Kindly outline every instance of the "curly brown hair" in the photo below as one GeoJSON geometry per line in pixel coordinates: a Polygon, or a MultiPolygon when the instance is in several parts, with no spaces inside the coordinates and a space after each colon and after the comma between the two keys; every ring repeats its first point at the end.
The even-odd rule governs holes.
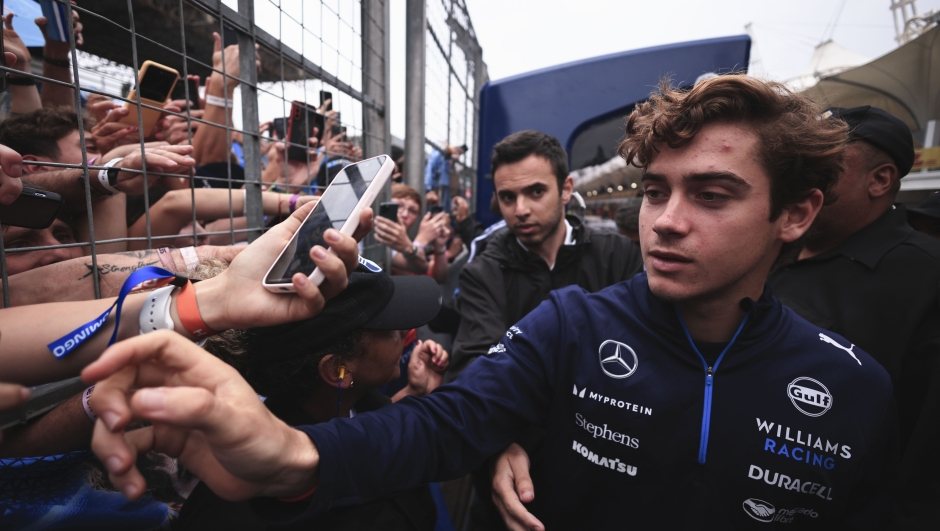
{"type": "Polygon", "coordinates": [[[823,118],[819,107],[805,96],[793,92],[781,83],[764,81],[741,74],[729,74],[702,81],[690,89],[671,88],[667,79],[661,82],[659,93],[651,95],[649,100],[636,106],[626,122],[626,139],[619,145],[618,152],[629,163],[646,170],[662,145],[675,149],[688,144],[705,125],[715,123],[736,123],[752,128],[758,135],[757,156],[771,180],[771,221],[777,219],[785,207],[809,197],[815,189],[822,191],[828,204],[835,200],[831,192],[843,168],[843,156],[848,137],[848,128],[842,120],[823,118]]]}

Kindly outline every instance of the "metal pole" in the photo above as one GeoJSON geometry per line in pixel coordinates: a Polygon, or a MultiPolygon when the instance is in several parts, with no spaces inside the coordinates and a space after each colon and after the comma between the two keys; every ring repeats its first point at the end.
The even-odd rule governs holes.
{"type": "MultiPolygon", "coordinates": [[[[244,167],[246,196],[246,206],[249,230],[248,239],[250,243],[260,236],[263,222],[263,212],[261,182],[261,158],[257,88],[258,76],[255,60],[254,24],[250,25],[253,34],[249,35],[239,32],[239,66],[240,76],[245,82],[241,83],[241,98],[242,116],[244,167]]],[[[238,0],[238,12],[250,21],[254,21],[254,0],[238,0]]]]}
{"type": "MultiPolygon", "coordinates": [[[[388,119],[389,105],[389,56],[389,2],[385,0],[361,0],[362,17],[362,80],[363,94],[368,96],[381,103],[383,112],[371,107],[363,106],[363,139],[364,157],[368,158],[382,154],[390,154],[391,148],[390,124],[388,119]]],[[[388,268],[390,261],[390,255],[386,246],[376,243],[373,232],[366,236],[363,247],[363,256],[379,263],[388,268]]],[[[390,200],[390,183],[381,191],[376,199],[376,204],[390,200]]]]}
{"type": "Polygon", "coordinates": [[[427,20],[425,0],[407,0],[406,15],[406,122],[404,182],[418,190],[423,196],[424,186],[425,96],[425,79],[426,37],[427,20]]]}

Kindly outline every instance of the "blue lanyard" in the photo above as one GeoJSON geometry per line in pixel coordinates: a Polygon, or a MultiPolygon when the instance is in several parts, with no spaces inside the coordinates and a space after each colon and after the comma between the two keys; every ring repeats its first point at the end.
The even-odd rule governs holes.
{"type": "Polygon", "coordinates": [[[162,268],[147,266],[135,271],[125,280],[118,297],[114,304],[98,317],[47,345],[49,349],[57,359],[61,359],[76,349],[83,343],[100,331],[108,319],[113,309],[117,307],[114,330],[107,346],[109,346],[115,342],[119,328],[121,311],[126,296],[134,290],[148,288],[158,288],[172,283],[178,285],[185,283],[187,279],[162,268]]]}

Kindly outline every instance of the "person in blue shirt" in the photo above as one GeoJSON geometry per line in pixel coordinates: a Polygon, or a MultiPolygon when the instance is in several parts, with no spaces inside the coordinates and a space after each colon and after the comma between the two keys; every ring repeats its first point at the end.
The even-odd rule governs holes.
{"type": "Polygon", "coordinates": [[[422,483],[460,477],[506,447],[529,423],[544,427],[547,436],[531,453],[533,480],[540,490],[527,508],[539,521],[557,528],[760,528],[767,523],[817,529],[881,529],[890,518],[897,465],[897,420],[889,377],[876,361],[841,337],[814,326],[780,304],[765,286],[769,270],[806,233],[839,175],[848,131],[844,123],[820,119],[817,105],[779,84],[735,74],[708,79],[685,91],[664,86],[630,114],[620,154],[643,169],[640,240],[646,272],[593,294],[571,286],[556,291],[453,382],[422,398],[404,400],[380,411],[292,430],[267,414],[245,382],[186,342],[165,340],[150,348],[144,337],[114,346],[83,373],[87,380],[101,380],[93,407],[118,420],[97,426],[92,447],[109,468],[111,480],[133,499],[144,489],[133,463],[133,453],[155,449],[173,454],[221,496],[231,499],[264,498],[253,502],[260,515],[284,514],[287,503],[297,518],[336,506],[360,503],[422,483]],[[149,419],[154,427],[125,434],[123,428],[132,416],[149,419]],[[134,367],[150,368],[135,376],[134,367]]]}
{"type": "Polygon", "coordinates": [[[467,149],[467,145],[451,146],[446,143],[443,150],[433,149],[425,168],[425,192],[433,191],[437,193],[440,205],[444,207],[446,212],[450,212],[451,205],[450,182],[450,173],[452,161],[456,161],[467,149]]]}

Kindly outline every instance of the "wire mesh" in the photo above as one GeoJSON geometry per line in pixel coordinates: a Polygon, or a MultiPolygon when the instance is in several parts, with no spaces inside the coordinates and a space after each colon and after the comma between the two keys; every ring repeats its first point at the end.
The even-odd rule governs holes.
{"type": "MultiPolygon", "coordinates": [[[[32,68],[0,67],[6,77],[33,79],[48,91],[53,87],[69,87],[78,124],[77,150],[53,149],[61,155],[27,157],[25,179],[70,189],[65,195],[69,214],[61,218],[72,234],[57,235],[55,226],[37,232],[3,225],[0,255],[4,308],[11,304],[9,277],[69,257],[88,259],[95,298],[101,297],[101,258],[105,253],[152,250],[167,246],[232,245],[252,240],[290,213],[296,203],[321,192],[344,164],[388,152],[389,138],[386,116],[388,45],[388,0],[112,0],[80,1],[75,5],[56,0],[80,18],[84,43],[76,48],[74,27],[68,20],[70,68],[49,77],[50,68],[33,59],[32,68]],[[124,160],[138,160],[137,168],[121,172],[148,184],[111,198],[100,193],[99,172],[108,172],[105,148],[118,147],[124,160]],[[142,98],[150,83],[138,84],[138,74],[146,60],[177,70],[179,90],[164,102],[142,98]],[[325,116],[322,129],[302,140],[291,139],[287,127],[293,102],[303,102],[325,116]],[[160,162],[154,141],[192,146],[196,167],[182,172],[160,162]],[[113,146],[102,127],[114,123],[118,106],[128,108],[127,130],[113,146]],[[158,127],[145,132],[145,110],[159,112],[158,127]],[[97,111],[108,99],[118,104],[108,114],[97,111]],[[327,111],[320,98],[332,93],[332,111],[327,111]],[[198,75],[197,87],[186,81],[198,75]]],[[[7,118],[17,115],[11,95],[4,98],[7,118]]],[[[312,132],[315,115],[303,112],[303,129],[312,132]]],[[[382,257],[367,240],[365,253],[382,257]]],[[[33,23],[21,12],[16,25],[33,23]]],[[[57,149],[74,140],[69,137],[58,140],[57,149]]],[[[43,48],[31,48],[33,56],[42,56],[43,48]]],[[[11,42],[9,30],[4,31],[5,42],[11,42]]]]}
{"type": "Polygon", "coordinates": [[[476,165],[476,141],[478,130],[478,98],[480,86],[487,81],[486,66],[482,59],[482,50],[479,44],[464,0],[427,0],[427,25],[425,81],[426,92],[425,120],[426,152],[429,156],[435,150],[441,151],[449,147],[467,146],[466,152],[454,163],[450,186],[452,193],[470,198],[475,191],[476,165]]]}

